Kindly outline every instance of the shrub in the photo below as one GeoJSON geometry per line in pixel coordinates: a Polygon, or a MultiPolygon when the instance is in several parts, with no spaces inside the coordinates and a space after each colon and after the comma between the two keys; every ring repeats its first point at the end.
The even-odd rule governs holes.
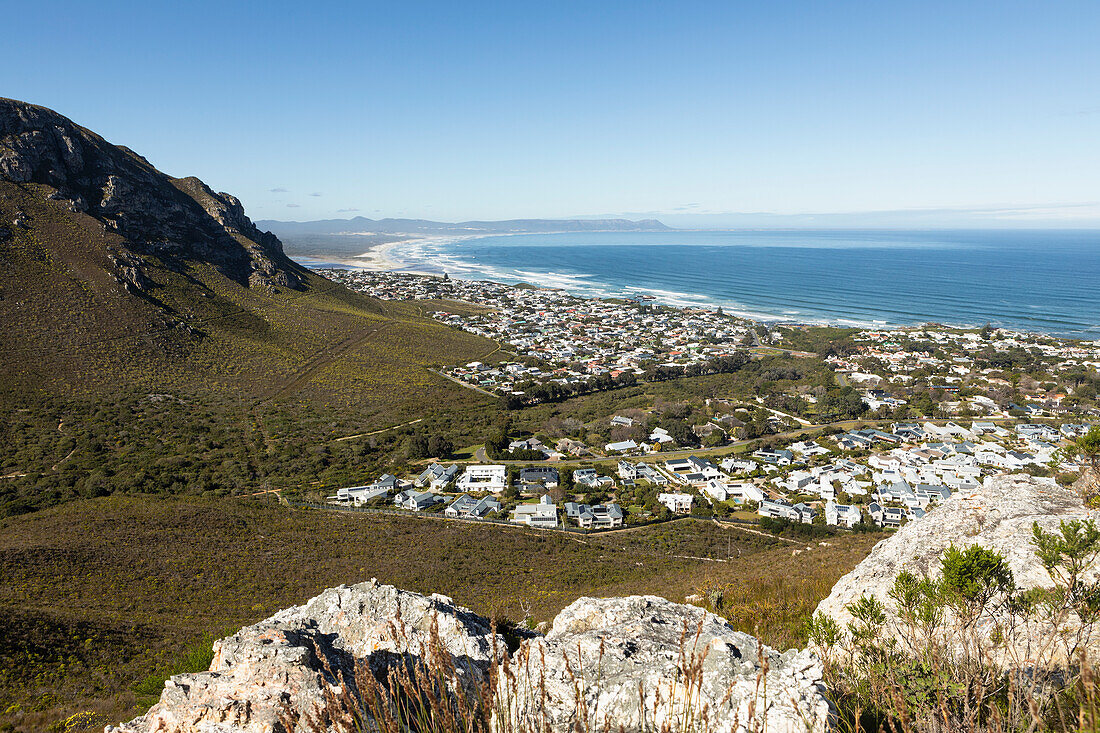
{"type": "Polygon", "coordinates": [[[1100,532],[1092,521],[1062,521],[1057,532],[1048,532],[1033,523],[1031,545],[1054,587],[1019,590],[1003,555],[981,546],[949,547],[941,557],[939,578],[900,572],[888,594],[894,608],[891,614],[879,599],[866,594],[846,608],[853,618],[844,630],[832,619],[818,615],[807,624],[807,636],[823,656],[826,679],[847,730],[940,731],[1095,731],[1100,723],[1100,688],[1097,684],[1097,665],[1083,651],[1100,616],[1100,584],[1085,579],[1100,551],[1100,532]]]}

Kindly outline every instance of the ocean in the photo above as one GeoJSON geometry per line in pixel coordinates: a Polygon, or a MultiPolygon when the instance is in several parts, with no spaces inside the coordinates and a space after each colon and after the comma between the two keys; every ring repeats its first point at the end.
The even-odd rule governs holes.
{"type": "Polygon", "coordinates": [[[848,231],[686,231],[639,233],[580,233],[495,236],[453,241],[428,241],[397,246],[391,254],[411,265],[461,278],[533,283],[582,295],[648,297],[669,305],[716,307],[757,320],[863,326],[895,326],[931,322],[970,326],[986,324],[1084,339],[1100,339],[1100,231],[1064,230],[848,231]]]}

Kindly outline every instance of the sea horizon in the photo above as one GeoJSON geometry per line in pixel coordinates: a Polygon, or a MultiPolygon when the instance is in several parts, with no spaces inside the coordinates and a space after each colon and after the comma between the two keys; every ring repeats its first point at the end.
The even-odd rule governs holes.
{"type": "Polygon", "coordinates": [[[762,322],[886,328],[935,323],[959,327],[979,327],[987,323],[1011,330],[1090,340],[1100,339],[1100,300],[1092,294],[1100,276],[1100,229],[748,229],[744,230],[677,230],[654,232],[510,233],[505,235],[421,237],[372,247],[358,259],[353,252],[361,236],[329,237],[346,255],[291,253],[300,263],[313,268],[346,267],[409,272],[555,288],[583,297],[643,298],[674,307],[722,308],[725,312],[762,322]]]}

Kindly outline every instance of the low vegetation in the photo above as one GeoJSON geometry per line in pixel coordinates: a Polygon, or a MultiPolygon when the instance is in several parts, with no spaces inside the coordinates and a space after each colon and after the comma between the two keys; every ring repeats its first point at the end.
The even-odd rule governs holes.
{"type": "Polygon", "coordinates": [[[852,619],[844,629],[832,618],[814,617],[809,635],[825,661],[826,679],[841,715],[842,731],[933,731],[1094,731],[1100,728],[1100,695],[1096,662],[1085,653],[1100,617],[1100,584],[1088,575],[1100,551],[1100,532],[1092,521],[1063,521],[1058,531],[1048,532],[1033,524],[1031,545],[1049,577],[1050,586],[1021,590],[1001,553],[979,546],[949,547],[943,554],[938,578],[902,572],[889,593],[894,612],[869,594],[847,607],[852,619]]]}
{"type": "Polygon", "coordinates": [[[443,593],[487,616],[531,623],[546,621],[579,596],[654,593],[679,601],[703,587],[727,587],[721,608],[735,625],[780,648],[805,642],[799,628],[836,579],[863,558],[872,545],[862,536],[842,537],[792,558],[792,551],[807,546],[693,519],[583,538],[560,533],[443,520],[286,509],[271,502],[192,497],[111,497],[74,502],[7,520],[0,529],[0,610],[5,618],[0,641],[0,724],[34,732],[87,710],[116,721],[140,714],[167,673],[201,665],[207,642],[337,584],[377,579],[411,590],[443,593]]]}

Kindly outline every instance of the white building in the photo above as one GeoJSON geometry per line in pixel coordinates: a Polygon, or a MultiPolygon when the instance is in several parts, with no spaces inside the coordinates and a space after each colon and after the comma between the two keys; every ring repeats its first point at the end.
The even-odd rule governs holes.
{"type": "Polygon", "coordinates": [[[477,464],[468,466],[458,480],[456,485],[459,491],[488,491],[494,493],[502,493],[507,487],[507,466],[490,464],[486,465],[477,464]]]}
{"type": "Polygon", "coordinates": [[[513,511],[511,519],[512,522],[540,528],[555,528],[558,524],[558,510],[550,496],[546,494],[541,497],[537,504],[520,504],[513,511]]]}
{"type": "Polygon", "coordinates": [[[690,513],[694,497],[692,494],[676,493],[663,493],[658,495],[658,501],[667,507],[674,513],[690,513]]]}
{"type": "Polygon", "coordinates": [[[850,528],[859,523],[862,519],[862,513],[858,506],[848,505],[839,505],[832,501],[828,501],[825,507],[825,516],[826,524],[830,526],[844,526],[850,528]]]}

